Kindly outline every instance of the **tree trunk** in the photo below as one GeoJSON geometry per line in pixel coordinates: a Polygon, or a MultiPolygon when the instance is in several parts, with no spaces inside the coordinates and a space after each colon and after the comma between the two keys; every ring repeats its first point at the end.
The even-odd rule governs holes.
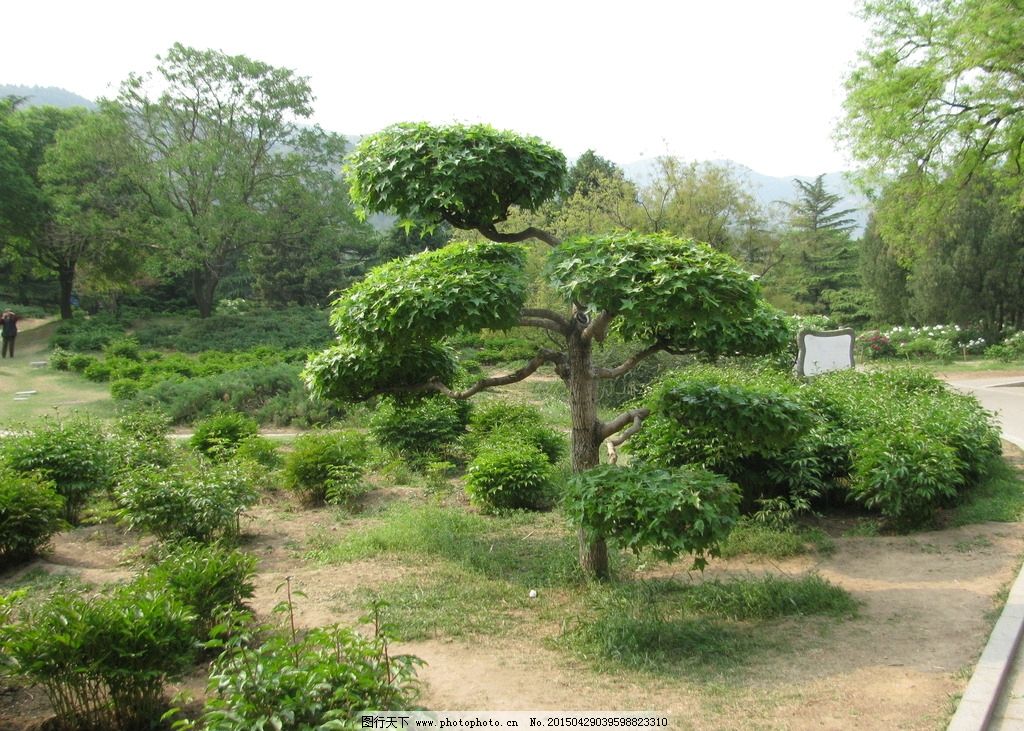
{"type": "Polygon", "coordinates": [[[218,277],[211,272],[205,269],[197,269],[192,272],[192,277],[194,297],[199,311],[200,317],[204,319],[209,317],[212,313],[214,305],[214,298],[215,292],[218,282],[218,277]]]}
{"type": "MultiPolygon", "coordinates": [[[[571,436],[571,465],[574,473],[579,473],[596,467],[600,460],[600,447],[599,422],[597,416],[597,381],[593,374],[591,355],[591,343],[582,340],[579,328],[567,338],[569,363],[568,386],[572,425],[571,436]]],[[[603,537],[592,538],[581,528],[579,532],[579,560],[584,573],[603,580],[610,577],[607,546],[603,537]]]]}
{"type": "Polygon", "coordinates": [[[74,267],[61,267],[58,273],[60,296],[60,311],[62,320],[69,320],[73,318],[73,314],[71,302],[75,273],[74,267]]]}

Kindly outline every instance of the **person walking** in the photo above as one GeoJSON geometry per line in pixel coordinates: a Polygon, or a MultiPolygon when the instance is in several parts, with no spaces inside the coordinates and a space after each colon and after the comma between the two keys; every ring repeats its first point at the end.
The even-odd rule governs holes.
{"type": "Polygon", "coordinates": [[[17,317],[14,312],[7,310],[0,315],[0,323],[2,323],[2,331],[0,331],[2,338],[2,357],[6,358],[9,354],[12,359],[14,356],[15,339],[17,334],[17,317]]]}

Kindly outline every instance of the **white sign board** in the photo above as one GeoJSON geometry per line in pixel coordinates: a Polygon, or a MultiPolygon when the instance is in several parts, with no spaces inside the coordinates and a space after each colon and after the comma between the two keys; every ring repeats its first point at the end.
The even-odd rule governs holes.
{"type": "Polygon", "coordinates": [[[812,376],[835,370],[849,369],[854,367],[854,348],[855,334],[851,328],[833,331],[801,331],[798,335],[799,354],[796,369],[799,377],[812,376]]]}

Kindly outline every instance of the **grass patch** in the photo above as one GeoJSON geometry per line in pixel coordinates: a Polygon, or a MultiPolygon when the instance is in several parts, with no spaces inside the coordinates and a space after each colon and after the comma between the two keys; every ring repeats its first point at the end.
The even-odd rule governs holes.
{"type": "Polygon", "coordinates": [[[746,579],[723,582],[715,580],[702,582],[687,589],[683,597],[683,604],[692,611],[711,616],[736,620],[768,620],[791,616],[817,615],[849,618],[857,612],[857,603],[849,593],[816,574],[796,579],[785,579],[770,575],[757,579],[746,579]]]}
{"type": "Polygon", "coordinates": [[[396,639],[406,641],[443,637],[490,636],[506,635],[520,627],[528,618],[531,609],[539,607],[537,600],[529,600],[526,589],[498,579],[484,579],[470,571],[450,567],[427,575],[403,579],[389,584],[385,593],[363,589],[346,597],[348,605],[354,609],[377,599],[385,599],[388,605],[388,621],[394,628],[396,639]]]}
{"type": "Polygon", "coordinates": [[[752,555],[775,559],[785,558],[803,554],[813,551],[823,554],[829,554],[834,551],[834,544],[829,536],[819,529],[809,528],[793,528],[781,530],[748,521],[743,519],[730,533],[728,538],[721,548],[721,557],[728,558],[743,555],[752,555]]]}
{"type": "Polygon", "coordinates": [[[1024,483],[1021,479],[1019,473],[1002,458],[996,458],[990,467],[988,475],[983,481],[966,495],[964,502],[949,512],[949,523],[952,527],[984,522],[1015,522],[1024,518],[1024,483]]]}
{"type": "Polygon", "coordinates": [[[581,579],[576,560],[576,546],[557,514],[512,514],[495,518],[467,513],[462,509],[429,504],[413,505],[399,503],[387,509],[365,528],[348,533],[334,543],[322,538],[315,542],[308,555],[314,560],[326,563],[338,563],[389,555],[405,559],[440,559],[472,576],[504,581],[526,589],[578,583],[581,579]]]}
{"type": "Polygon", "coordinates": [[[29,604],[40,602],[53,595],[70,593],[76,591],[87,589],[91,586],[76,575],[57,572],[50,572],[40,568],[34,568],[20,574],[17,578],[0,583],[0,594],[4,594],[19,590],[25,590],[27,594],[24,601],[29,604]]]}
{"type": "Polygon", "coordinates": [[[818,615],[847,618],[856,612],[857,604],[848,593],[814,574],[796,579],[765,578],[705,582],[689,585],[673,581],[650,581],[611,586],[593,586],[583,601],[588,605],[575,625],[565,631],[557,642],[600,667],[609,662],[626,668],[661,674],[698,676],[704,680],[709,676],[730,674],[749,664],[753,656],[774,650],[784,650],[793,643],[788,631],[775,627],[768,631],[764,625],[785,617],[818,615]]]}

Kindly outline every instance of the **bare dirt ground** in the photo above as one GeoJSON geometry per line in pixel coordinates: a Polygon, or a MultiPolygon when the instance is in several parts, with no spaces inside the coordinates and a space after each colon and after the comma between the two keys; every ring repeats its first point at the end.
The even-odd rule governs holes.
{"type": "MultiPolygon", "coordinates": [[[[1024,524],[990,523],[907,536],[843,537],[841,524],[826,526],[835,536],[835,552],[777,562],[749,559],[714,560],[704,576],[712,577],[770,572],[799,575],[812,570],[851,592],[863,605],[856,619],[811,621],[798,650],[758,656],[752,665],[730,678],[666,678],[619,670],[600,671],[596,664],[552,648],[545,640],[561,632],[554,622],[531,625],[511,636],[452,641],[443,638],[404,644],[397,649],[424,658],[422,706],[439,710],[647,710],[671,715],[673,729],[935,729],[944,727],[994,623],[1000,593],[1016,575],[1024,549],[1024,524]]],[[[338,599],[339,593],[362,585],[384,589],[404,571],[400,566],[372,560],[324,567],[309,563],[301,557],[312,535],[348,529],[329,509],[309,510],[278,501],[259,506],[251,515],[245,547],[260,558],[254,609],[265,619],[282,597],[277,589],[287,576],[306,594],[298,609],[298,621],[306,627],[358,619],[338,599]]],[[[0,577],[0,591],[33,569],[71,574],[91,583],[121,581],[131,576],[130,562],[145,544],[111,526],[96,526],[60,534],[45,557],[0,577]]],[[[39,688],[6,688],[0,685],[0,730],[40,730],[51,713],[39,688]]],[[[179,685],[199,695],[205,683],[201,672],[179,685]]],[[[1009,457],[1024,469],[1024,454],[1006,444],[1009,457]]],[[[396,498],[414,499],[410,489],[395,488],[396,498]]],[[[664,576],[671,570],[661,565],[648,574],[664,576]]]]}

